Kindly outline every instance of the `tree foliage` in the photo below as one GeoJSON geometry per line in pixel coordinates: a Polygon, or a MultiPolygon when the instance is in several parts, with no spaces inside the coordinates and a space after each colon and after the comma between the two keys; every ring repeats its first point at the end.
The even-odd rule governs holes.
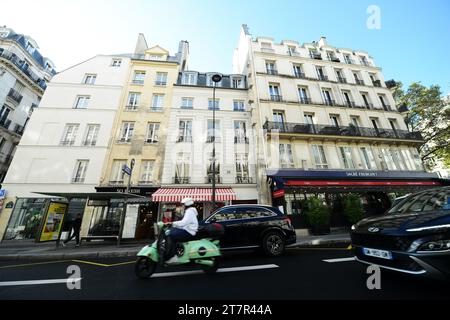
{"type": "Polygon", "coordinates": [[[431,169],[435,166],[436,160],[441,161],[448,167],[450,167],[450,108],[449,101],[444,101],[440,87],[437,85],[433,85],[428,88],[420,83],[412,83],[406,91],[403,89],[403,85],[399,82],[393,90],[393,94],[399,110],[403,111],[408,128],[412,131],[420,132],[424,138],[425,142],[419,149],[422,160],[427,169],[431,169]]]}

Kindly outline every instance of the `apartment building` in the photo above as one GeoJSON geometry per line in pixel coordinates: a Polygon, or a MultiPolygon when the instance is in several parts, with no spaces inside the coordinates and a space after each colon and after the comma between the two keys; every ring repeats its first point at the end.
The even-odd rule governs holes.
{"type": "Polygon", "coordinates": [[[257,203],[257,197],[254,164],[254,138],[252,131],[246,77],[240,74],[230,75],[221,75],[222,80],[215,85],[211,78],[217,73],[204,73],[188,70],[180,72],[174,89],[169,121],[161,188],[153,196],[153,200],[160,203],[160,215],[176,215],[178,206],[182,198],[189,196],[195,199],[200,219],[208,217],[213,210],[212,197],[212,183],[215,178],[217,206],[222,206],[230,204],[249,203],[257,203]],[[215,141],[215,168],[213,161],[213,145],[215,141]]]}
{"type": "Polygon", "coordinates": [[[99,55],[61,72],[54,76],[43,96],[39,108],[35,109],[17,149],[4,181],[3,186],[7,193],[5,204],[0,216],[0,240],[21,239],[35,239],[45,218],[45,209],[51,199],[65,198],[70,200],[67,221],[73,220],[77,213],[83,213],[86,205],[85,194],[94,193],[100,182],[102,169],[111,141],[116,115],[122,100],[123,86],[129,74],[130,57],[124,56],[99,55]]]}
{"type": "MultiPolygon", "coordinates": [[[[244,24],[234,58],[234,72],[246,74],[249,80],[249,99],[256,101],[252,117],[253,125],[261,130],[257,138],[257,181],[260,186],[259,201],[278,206],[290,214],[302,215],[301,200],[311,194],[321,194],[331,207],[343,193],[356,192],[364,194],[364,200],[367,205],[375,203],[382,212],[388,205],[387,192],[408,192],[422,188],[438,185],[437,176],[425,172],[416,148],[424,142],[420,133],[408,131],[401,115],[396,108],[392,94],[385,84],[381,68],[376,65],[372,57],[365,51],[334,47],[323,37],[317,42],[301,44],[295,41],[285,40],[279,43],[268,37],[253,38],[244,24]]],[[[304,217],[300,217],[300,225],[305,225],[304,217]]]]}
{"type": "Polygon", "coordinates": [[[33,38],[25,35],[16,33],[13,29],[5,27],[0,27],[0,146],[0,183],[4,180],[6,173],[14,155],[16,148],[24,132],[26,126],[34,109],[38,106],[44,92],[46,85],[55,74],[54,65],[50,59],[43,57],[39,51],[39,46],[33,38]]]}

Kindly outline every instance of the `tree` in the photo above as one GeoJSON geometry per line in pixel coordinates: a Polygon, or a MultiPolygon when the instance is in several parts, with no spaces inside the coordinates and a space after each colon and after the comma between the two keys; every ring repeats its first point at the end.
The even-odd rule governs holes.
{"type": "Polygon", "coordinates": [[[450,107],[449,102],[443,99],[441,90],[439,85],[433,85],[428,88],[420,83],[412,83],[406,91],[403,90],[403,85],[399,82],[392,90],[396,101],[398,110],[404,113],[406,125],[410,131],[421,133],[424,139],[424,144],[419,147],[419,153],[423,162],[427,169],[432,169],[435,165],[436,161],[442,161],[446,166],[450,166],[450,107]]]}
{"type": "Polygon", "coordinates": [[[346,196],[345,196],[343,200],[343,208],[344,214],[350,224],[354,224],[358,222],[362,219],[363,219],[364,213],[363,205],[360,196],[359,196],[355,194],[351,194],[346,196]]]}

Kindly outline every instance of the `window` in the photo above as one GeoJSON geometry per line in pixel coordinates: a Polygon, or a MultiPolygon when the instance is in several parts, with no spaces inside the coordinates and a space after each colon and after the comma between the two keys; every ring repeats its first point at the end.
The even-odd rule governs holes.
{"type": "Polygon", "coordinates": [[[146,143],[155,144],[159,142],[159,132],[160,124],[158,123],[149,123],[148,126],[148,131],[147,136],[146,143]]]}
{"type": "Polygon", "coordinates": [[[339,147],[339,153],[340,157],[345,169],[355,169],[355,166],[352,157],[352,151],[350,147],[339,147]]]}
{"type": "Polygon", "coordinates": [[[360,60],[362,65],[369,66],[370,66],[370,65],[366,57],[367,56],[359,56],[360,60]]]}
{"type": "Polygon", "coordinates": [[[373,105],[371,104],[369,99],[368,97],[368,93],[365,92],[361,92],[361,95],[363,99],[365,107],[368,109],[372,109],[373,105]]]}
{"type": "Polygon", "coordinates": [[[350,125],[355,127],[358,128],[359,128],[359,117],[355,116],[351,116],[353,117],[350,117],[350,125]]]}
{"type": "Polygon", "coordinates": [[[297,56],[300,54],[297,51],[296,47],[294,46],[288,46],[288,54],[292,56],[297,56]]]}
{"type": "Polygon", "coordinates": [[[298,91],[300,102],[300,103],[305,104],[310,104],[311,102],[308,96],[308,91],[307,87],[298,87],[298,91]]]}
{"type": "Polygon", "coordinates": [[[79,126],[79,124],[67,124],[64,130],[60,145],[66,146],[70,146],[74,145],[78,130],[79,126]]]}
{"type": "Polygon", "coordinates": [[[29,42],[27,42],[26,49],[32,56],[35,51],[35,47],[29,42]]]}
{"type": "Polygon", "coordinates": [[[353,61],[350,55],[349,54],[345,54],[344,57],[345,62],[348,64],[353,64],[353,61]]]}
{"type": "Polygon", "coordinates": [[[120,59],[112,59],[111,66],[114,67],[120,67],[122,62],[122,60],[120,59]]]}
{"type": "Polygon", "coordinates": [[[277,128],[280,130],[284,130],[284,112],[282,111],[274,111],[273,114],[273,120],[275,128],[277,128]]]}
{"type": "Polygon", "coordinates": [[[279,85],[277,84],[269,84],[269,93],[272,101],[278,101],[278,102],[282,100],[280,93],[279,85]]]}
{"type": "Polygon", "coordinates": [[[376,133],[379,134],[378,121],[376,118],[372,118],[370,119],[373,126],[373,129],[374,127],[376,133]]]}
{"type": "Polygon", "coordinates": [[[402,170],[407,170],[407,166],[400,152],[400,150],[392,148],[390,151],[393,159],[396,164],[397,169],[402,170]]]}
{"type": "Polygon", "coordinates": [[[237,183],[244,183],[249,182],[249,171],[248,158],[248,154],[236,154],[236,177],[237,183]]]}
{"type": "Polygon", "coordinates": [[[235,143],[239,144],[242,143],[248,143],[248,140],[246,132],[246,123],[245,121],[237,120],[238,121],[234,121],[235,141],[235,143]]]}
{"type": "Polygon", "coordinates": [[[382,106],[385,111],[390,111],[391,109],[390,104],[389,106],[386,102],[386,96],[382,95],[379,95],[379,98],[382,106]]]}
{"type": "Polygon", "coordinates": [[[87,127],[85,138],[83,144],[85,146],[95,146],[97,141],[98,133],[99,133],[100,125],[96,124],[89,124],[87,127]]]}
{"type": "Polygon", "coordinates": [[[151,183],[153,179],[152,178],[154,165],[154,161],[148,160],[142,160],[141,164],[140,173],[140,179],[139,183],[142,184],[147,184],[151,183]]]}
{"type": "Polygon", "coordinates": [[[85,180],[86,173],[89,162],[88,160],[77,160],[75,167],[75,169],[72,181],[74,183],[83,183],[85,180]]]}
{"type": "Polygon", "coordinates": [[[219,99],[215,99],[215,102],[213,99],[209,99],[208,102],[208,109],[211,110],[216,109],[214,110],[219,110],[219,99]]]}
{"type": "Polygon", "coordinates": [[[183,73],[182,80],[182,84],[187,85],[195,85],[196,83],[196,74],[194,73],[183,73]]]}
{"type": "Polygon", "coordinates": [[[335,102],[332,98],[331,89],[323,89],[322,92],[323,97],[325,105],[333,106],[335,103],[335,102]]]}
{"type": "Polygon", "coordinates": [[[393,155],[390,150],[385,148],[381,148],[381,152],[385,165],[386,165],[388,170],[397,170],[397,165],[394,160],[393,155]]]}
{"type": "Polygon", "coordinates": [[[314,115],[312,114],[306,114],[304,115],[305,123],[307,124],[312,125],[316,124],[314,122],[314,115]]]}
{"type": "Polygon", "coordinates": [[[243,100],[234,100],[233,103],[233,110],[236,111],[245,111],[245,105],[243,100]]]}
{"type": "Polygon", "coordinates": [[[192,120],[180,120],[179,123],[179,133],[178,142],[192,142],[192,120]]]}
{"type": "Polygon", "coordinates": [[[275,61],[266,61],[266,70],[267,74],[273,75],[277,75],[278,73],[276,67],[275,61]]]}
{"type": "Polygon", "coordinates": [[[297,78],[305,78],[305,74],[303,73],[302,66],[298,64],[294,64],[293,67],[294,76],[297,78]]]}
{"type": "Polygon", "coordinates": [[[359,85],[364,85],[364,81],[361,78],[359,74],[359,72],[353,71],[353,75],[355,80],[355,83],[359,85]]]}
{"type": "Polygon", "coordinates": [[[280,144],[279,147],[280,167],[283,168],[292,168],[294,167],[294,163],[292,151],[292,146],[289,144],[280,144]]]}
{"type": "Polygon", "coordinates": [[[406,163],[408,170],[416,170],[415,163],[412,155],[410,151],[411,150],[403,149],[402,148],[401,153],[406,163]]]}
{"type": "Polygon", "coordinates": [[[110,184],[123,184],[124,182],[124,178],[125,174],[123,171],[123,166],[127,164],[127,160],[114,160],[112,166],[111,174],[110,179],[110,184]]]}
{"type": "Polygon", "coordinates": [[[261,42],[261,51],[269,52],[273,52],[274,51],[272,47],[272,44],[267,42],[261,42]]]}
{"type": "Polygon", "coordinates": [[[242,88],[246,87],[244,85],[244,81],[243,77],[237,77],[233,76],[232,79],[232,88],[242,88]]]}
{"type": "Polygon", "coordinates": [[[134,73],[133,80],[133,84],[143,85],[145,80],[146,72],[144,71],[135,71],[134,73]]]}
{"type": "Polygon", "coordinates": [[[206,169],[207,178],[206,181],[208,183],[212,183],[213,179],[213,171],[215,171],[215,177],[216,183],[220,183],[221,182],[220,177],[221,168],[219,158],[220,160],[220,154],[219,156],[216,152],[216,159],[214,164],[213,159],[213,155],[212,153],[208,153],[208,161],[206,169]]]}
{"type": "Polygon", "coordinates": [[[161,72],[157,72],[156,77],[155,85],[160,86],[166,86],[167,84],[167,80],[168,74],[166,73],[161,72]]]}
{"type": "Polygon", "coordinates": [[[208,119],[207,122],[207,141],[208,143],[216,142],[220,142],[221,140],[220,122],[219,120],[215,120],[215,123],[212,119],[208,119]],[[214,129],[213,127],[215,127],[215,131],[214,129]]]}
{"type": "Polygon", "coordinates": [[[194,108],[193,107],[193,103],[194,99],[193,98],[189,98],[186,97],[182,98],[181,108],[190,109],[194,108]]]}
{"type": "Polygon", "coordinates": [[[377,168],[376,162],[372,151],[368,148],[364,147],[361,147],[360,150],[360,154],[362,161],[364,169],[369,170],[376,170],[377,168]]]}
{"type": "Polygon", "coordinates": [[[343,70],[341,69],[335,69],[336,77],[339,83],[347,83],[347,81],[343,73],[343,70]]]}
{"type": "Polygon", "coordinates": [[[96,79],[97,75],[93,74],[86,74],[84,80],[84,84],[93,85],[95,84],[96,79]]]}
{"type": "Polygon", "coordinates": [[[340,124],[339,126],[339,116],[337,115],[330,115],[330,119],[331,125],[333,125],[335,127],[339,128],[340,124]]]}
{"type": "Polygon", "coordinates": [[[328,77],[325,75],[324,70],[322,67],[316,67],[316,69],[317,75],[319,80],[324,81],[328,81],[328,77]]]}
{"type": "Polygon", "coordinates": [[[208,74],[206,77],[206,85],[212,87],[216,85],[217,87],[221,87],[223,79],[222,77],[222,80],[220,82],[216,83],[212,80],[212,77],[216,74],[208,74]]]}
{"type": "Polygon", "coordinates": [[[174,183],[179,184],[184,184],[189,183],[190,171],[190,154],[181,152],[177,154],[177,156],[175,170],[175,172],[174,183]]]}
{"type": "Polygon", "coordinates": [[[164,59],[164,56],[163,55],[159,55],[153,54],[149,56],[150,61],[151,60],[155,60],[160,61],[164,59]]]}
{"type": "Polygon", "coordinates": [[[151,109],[154,111],[159,111],[163,109],[164,105],[164,101],[165,95],[161,94],[154,94],[153,97],[152,101],[152,105],[151,109]]]}
{"type": "Polygon", "coordinates": [[[416,168],[416,170],[420,170],[420,171],[424,170],[423,164],[422,163],[421,158],[417,149],[411,149],[411,151],[416,168]]]}
{"type": "Polygon", "coordinates": [[[120,142],[131,142],[131,139],[133,135],[134,127],[135,122],[123,122],[122,125],[121,133],[120,138],[120,142]]]}
{"type": "Polygon", "coordinates": [[[138,107],[140,103],[140,99],[141,95],[140,93],[131,92],[129,95],[128,102],[128,106],[131,107],[138,107]]]}
{"type": "Polygon", "coordinates": [[[312,150],[316,168],[321,169],[328,169],[328,166],[324,148],[322,145],[312,145],[312,150]]]}
{"type": "Polygon", "coordinates": [[[346,106],[351,108],[355,107],[355,104],[352,99],[350,91],[342,91],[343,99],[344,97],[344,102],[346,106]]]}
{"type": "Polygon", "coordinates": [[[83,109],[87,108],[90,100],[90,96],[78,96],[76,100],[75,107],[75,108],[79,109],[83,109]]]}

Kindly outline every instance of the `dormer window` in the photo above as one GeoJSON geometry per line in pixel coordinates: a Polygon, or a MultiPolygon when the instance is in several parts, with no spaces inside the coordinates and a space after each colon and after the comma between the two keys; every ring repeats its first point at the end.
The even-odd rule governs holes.
{"type": "Polygon", "coordinates": [[[182,78],[182,84],[185,85],[196,85],[196,73],[192,73],[193,72],[189,73],[183,73],[182,78]]]}
{"type": "MultiPolygon", "coordinates": [[[[209,74],[207,75],[206,84],[208,86],[213,87],[215,83],[212,79],[212,77],[216,74],[209,74]]],[[[222,81],[221,81],[216,84],[217,87],[221,87],[222,85],[222,81]]]]}
{"type": "Polygon", "coordinates": [[[273,52],[275,50],[272,48],[272,44],[268,42],[261,42],[261,51],[269,52],[273,52]]]}
{"type": "Polygon", "coordinates": [[[238,88],[242,89],[245,88],[244,80],[243,77],[235,76],[234,76],[230,79],[232,79],[231,84],[232,84],[232,88],[238,88]]]}
{"type": "Polygon", "coordinates": [[[122,59],[112,59],[111,66],[114,67],[120,67],[122,62],[122,59]]]}
{"type": "Polygon", "coordinates": [[[29,41],[26,46],[26,50],[31,54],[33,54],[35,50],[35,48],[29,41]]]}
{"type": "Polygon", "coordinates": [[[149,59],[151,60],[155,60],[160,61],[164,60],[164,56],[163,55],[159,55],[151,54],[150,56],[149,54],[149,59]]]}
{"type": "Polygon", "coordinates": [[[45,66],[45,70],[47,71],[51,71],[52,70],[52,66],[48,63],[46,63],[45,66]]]}
{"type": "Polygon", "coordinates": [[[9,34],[9,32],[5,32],[3,31],[1,32],[0,33],[0,38],[6,38],[9,34]]]}

